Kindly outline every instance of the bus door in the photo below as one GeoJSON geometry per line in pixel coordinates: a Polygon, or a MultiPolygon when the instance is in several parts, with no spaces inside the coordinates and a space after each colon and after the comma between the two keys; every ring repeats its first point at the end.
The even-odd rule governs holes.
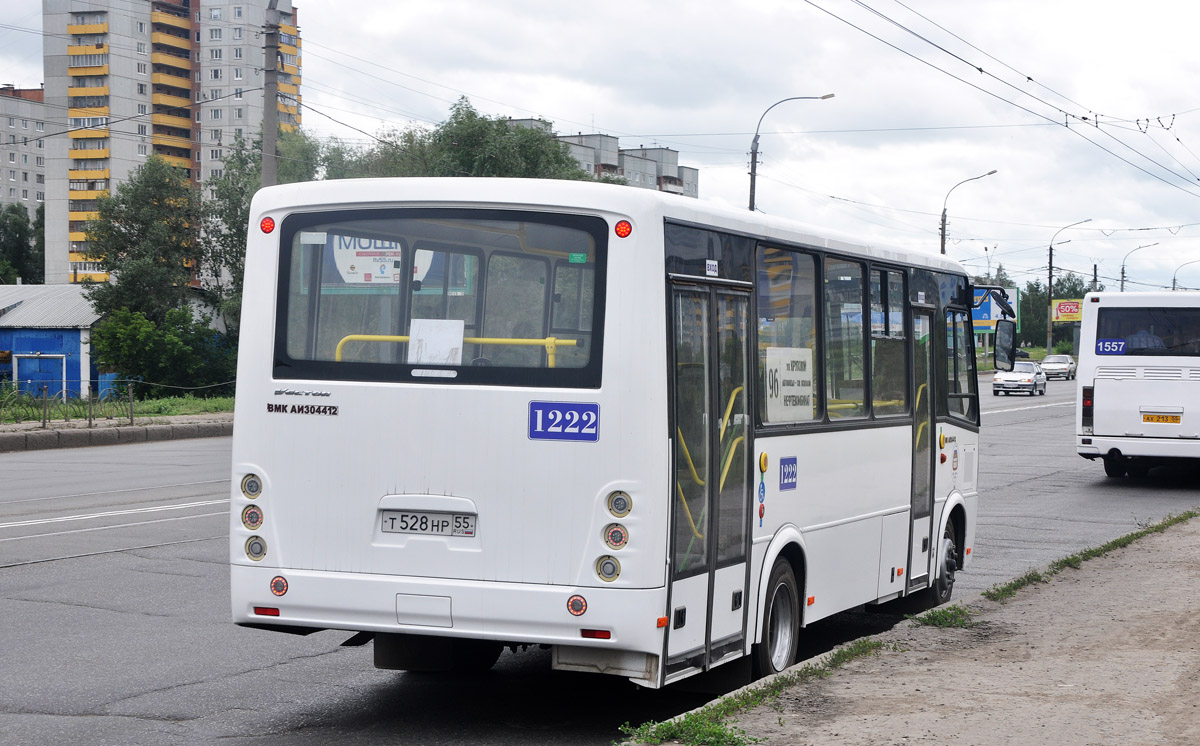
{"type": "Polygon", "coordinates": [[[670,577],[665,680],[672,680],[741,655],[745,648],[748,571],[749,512],[751,498],[748,457],[750,451],[750,387],[746,386],[749,354],[749,293],[737,287],[675,283],[671,285],[670,354],[672,382],[671,420],[672,437],[670,577]]]}
{"type": "Polygon", "coordinates": [[[913,361],[915,400],[913,427],[911,506],[912,531],[910,541],[909,572],[909,588],[927,585],[930,564],[931,518],[934,495],[934,456],[933,441],[935,436],[934,375],[933,315],[930,310],[913,308],[913,361]]]}

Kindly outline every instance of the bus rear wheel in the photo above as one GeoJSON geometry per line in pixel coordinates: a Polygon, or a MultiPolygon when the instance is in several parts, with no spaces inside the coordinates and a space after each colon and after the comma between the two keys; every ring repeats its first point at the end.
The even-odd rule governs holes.
{"type": "Polygon", "coordinates": [[[790,563],[782,556],[775,561],[770,575],[763,614],[762,640],[753,647],[752,655],[755,677],[759,678],[783,671],[793,663],[798,649],[798,634],[800,618],[800,599],[795,575],[790,563]]]}
{"type": "Polygon", "coordinates": [[[1117,478],[1124,477],[1128,471],[1125,462],[1120,457],[1108,456],[1103,459],[1104,469],[1106,476],[1113,478],[1117,478]]]}

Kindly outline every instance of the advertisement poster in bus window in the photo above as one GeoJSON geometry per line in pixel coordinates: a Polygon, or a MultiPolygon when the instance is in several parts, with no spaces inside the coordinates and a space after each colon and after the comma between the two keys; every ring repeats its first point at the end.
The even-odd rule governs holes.
{"type": "Polygon", "coordinates": [[[813,382],[812,365],[813,353],[810,348],[768,347],[765,352],[765,390],[767,402],[767,421],[773,423],[811,421],[813,417],[813,382]]]}
{"type": "Polygon", "coordinates": [[[329,232],[302,235],[302,243],[316,243],[312,238],[323,237],[325,265],[322,274],[325,284],[338,280],[347,284],[367,284],[386,283],[397,284],[401,281],[403,269],[403,248],[400,243],[381,239],[360,237],[329,232]]]}

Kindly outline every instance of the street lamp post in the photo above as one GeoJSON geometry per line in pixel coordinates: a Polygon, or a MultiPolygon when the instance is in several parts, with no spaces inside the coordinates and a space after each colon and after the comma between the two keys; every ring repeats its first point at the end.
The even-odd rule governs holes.
{"type": "Polygon", "coordinates": [[[1052,289],[1053,259],[1053,251],[1054,241],[1061,232],[1069,228],[1091,221],[1091,217],[1071,224],[1059,229],[1053,236],[1049,246],[1048,279],[1047,291],[1048,295],[1046,345],[1046,350],[1047,354],[1051,354],[1053,345],[1052,337],[1053,325],[1053,293],[1052,289]]]}
{"type": "Polygon", "coordinates": [[[1120,292],[1124,292],[1125,276],[1126,278],[1125,269],[1126,261],[1130,255],[1138,250],[1158,245],[1158,242],[1137,247],[1126,254],[1122,262],[1120,274],[1120,292]]]}
{"type": "Polygon", "coordinates": [[[968,182],[986,177],[997,173],[997,170],[994,169],[979,176],[968,178],[956,184],[948,191],[944,200],[943,209],[941,216],[940,240],[941,248],[940,253],[944,255],[946,253],[945,248],[947,220],[947,205],[950,194],[959,186],[968,182]]]}
{"type": "Polygon", "coordinates": [[[1177,273],[1182,267],[1199,262],[1200,262],[1200,258],[1196,260],[1192,260],[1179,265],[1173,274],[1172,283],[1172,291],[1175,291],[1177,286],[1176,283],[1176,277],[1177,273]]]}
{"type": "Polygon", "coordinates": [[[764,111],[757,124],[752,143],[750,171],[749,210],[754,212],[755,208],[756,180],[756,171],[759,137],[759,131],[761,124],[767,113],[776,106],[787,101],[798,100],[822,100],[833,98],[834,94],[830,93],[822,96],[801,96],[785,98],[771,105],[764,111]]]}

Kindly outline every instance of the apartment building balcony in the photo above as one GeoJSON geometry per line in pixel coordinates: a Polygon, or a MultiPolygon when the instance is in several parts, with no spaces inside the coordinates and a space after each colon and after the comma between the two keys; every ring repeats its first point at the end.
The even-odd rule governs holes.
{"type": "MultiPolygon", "coordinates": [[[[154,93],[152,96],[152,103],[157,106],[162,106],[174,108],[186,108],[190,107],[192,103],[190,98],[173,95],[165,93],[154,93]]],[[[174,83],[165,83],[159,80],[154,80],[154,84],[159,84],[174,85],[174,83]]],[[[159,77],[156,73],[152,78],[159,77]]]]}
{"type": "Polygon", "coordinates": [[[167,126],[187,130],[191,130],[193,124],[191,119],[187,117],[160,113],[152,113],[151,118],[152,124],[156,125],[167,126]]]}
{"type": "Polygon", "coordinates": [[[69,130],[68,137],[73,139],[94,138],[105,138],[109,137],[109,129],[107,127],[100,129],[95,128],[89,129],[85,129],[69,130]]]}
{"type": "Polygon", "coordinates": [[[192,162],[187,158],[160,153],[156,153],[156,155],[169,164],[181,168],[190,170],[192,166],[192,162]]]}
{"type": "Polygon", "coordinates": [[[159,11],[152,11],[151,16],[151,22],[154,24],[160,24],[188,31],[190,31],[190,20],[186,17],[177,16],[172,14],[159,11]]]}
{"type": "MultiPolygon", "coordinates": [[[[105,190],[69,190],[68,194],[70,200],[93,200],[97,199],[101,196],[108,196],[109,192],[106,188],[105,190]]],[[[84,240],[82,239],[71,239],[74,240],[84,240]]]]}
{"type": "Polygon", "coordinates": [[[151,142],[156,146],[164,146],[190,150],[192,144],[191,139],[169,135],[155,133],[151,135],[151,142]]]}
{"type": "Polygon", "coordinates": [[[279,93],[294,95],[298,94],[298,86],[292,84],[281,82],[277,84],[279,93]]]}
{"type": "Polygon", "coordinates": [[[109,65],[105,65],[85,67],[68,67],[68,76],[105,76],[109,74],[109,65]]]}
{"type": "Polygon", "coordinates": [[[105,96],[110,94],[110,89],[106,84],[105,86],[85,87],[68,87],[68,97],[91,96],[105,96]]]}
{"type": "Polygon", "coordinates": [[[93,24],[68,24],[67,29],[67,35],[87,35],[108,34],[108,22],[93,24]]]}
{"type": "Polygon", "coordinates": [[[110,157],[110,148],[103,148],[101,149],[72,149],[68,151],[69,157],[73,159],[106,159],[110,157]]]}
{"type": "Polygon", "coordinates": [[[69,170],[69,179],[74,180],[87,180],[106,179],[111,177],[111,169],[99,169],[97,170],[69,170]]]}
{"type": "Polygon", "coordinates": [[[101,44],[78,45],[68,46],[67,51],[68,55],[72,56],[76,55],[93,54],[106,54],[110,51],[107,43],[99,43],[101,44]]]}
{"type": "Polygon", "coordinates": [[[168,53],[155,51],[150,55],[152,63],[156,65],[162,65],[174,68],[190,71],[194,70],[195,65],[193,61],[188,57],[181,56],[168,53]]]}
{"type": "Polygon", "coordinates": [[[103,106],[101,107],[88,107],[68,108],[68,118],[77,118],[106,116],[110,115],[110,106],[103,106]]]}
{"type": "Polygon", "coordinates": [[[162,45],[171,47],[182,50],[191,51],[193,47],[193,43],[189,37],[176,35],[156,31],[151,33],[151,42],[155,45],[162,45]]]}
{"type": "Polygon", "coordinates": [[[99,218],[100,213],[96,211],[92,211],[88,212],[69,212],[69,221],[82,221],[95,220],[99,218]]]}
{"type": "MultiPolygon", "coordinates": [[[[156,71],[151,74],[151,82],[156,86],[161,85],[191,92],[191,76],[186,72],[172,72],[170,68],[166,68],[162,71],[156,71]]],[[[188,104],[192,103],[188,98],[188,104]]]]}

